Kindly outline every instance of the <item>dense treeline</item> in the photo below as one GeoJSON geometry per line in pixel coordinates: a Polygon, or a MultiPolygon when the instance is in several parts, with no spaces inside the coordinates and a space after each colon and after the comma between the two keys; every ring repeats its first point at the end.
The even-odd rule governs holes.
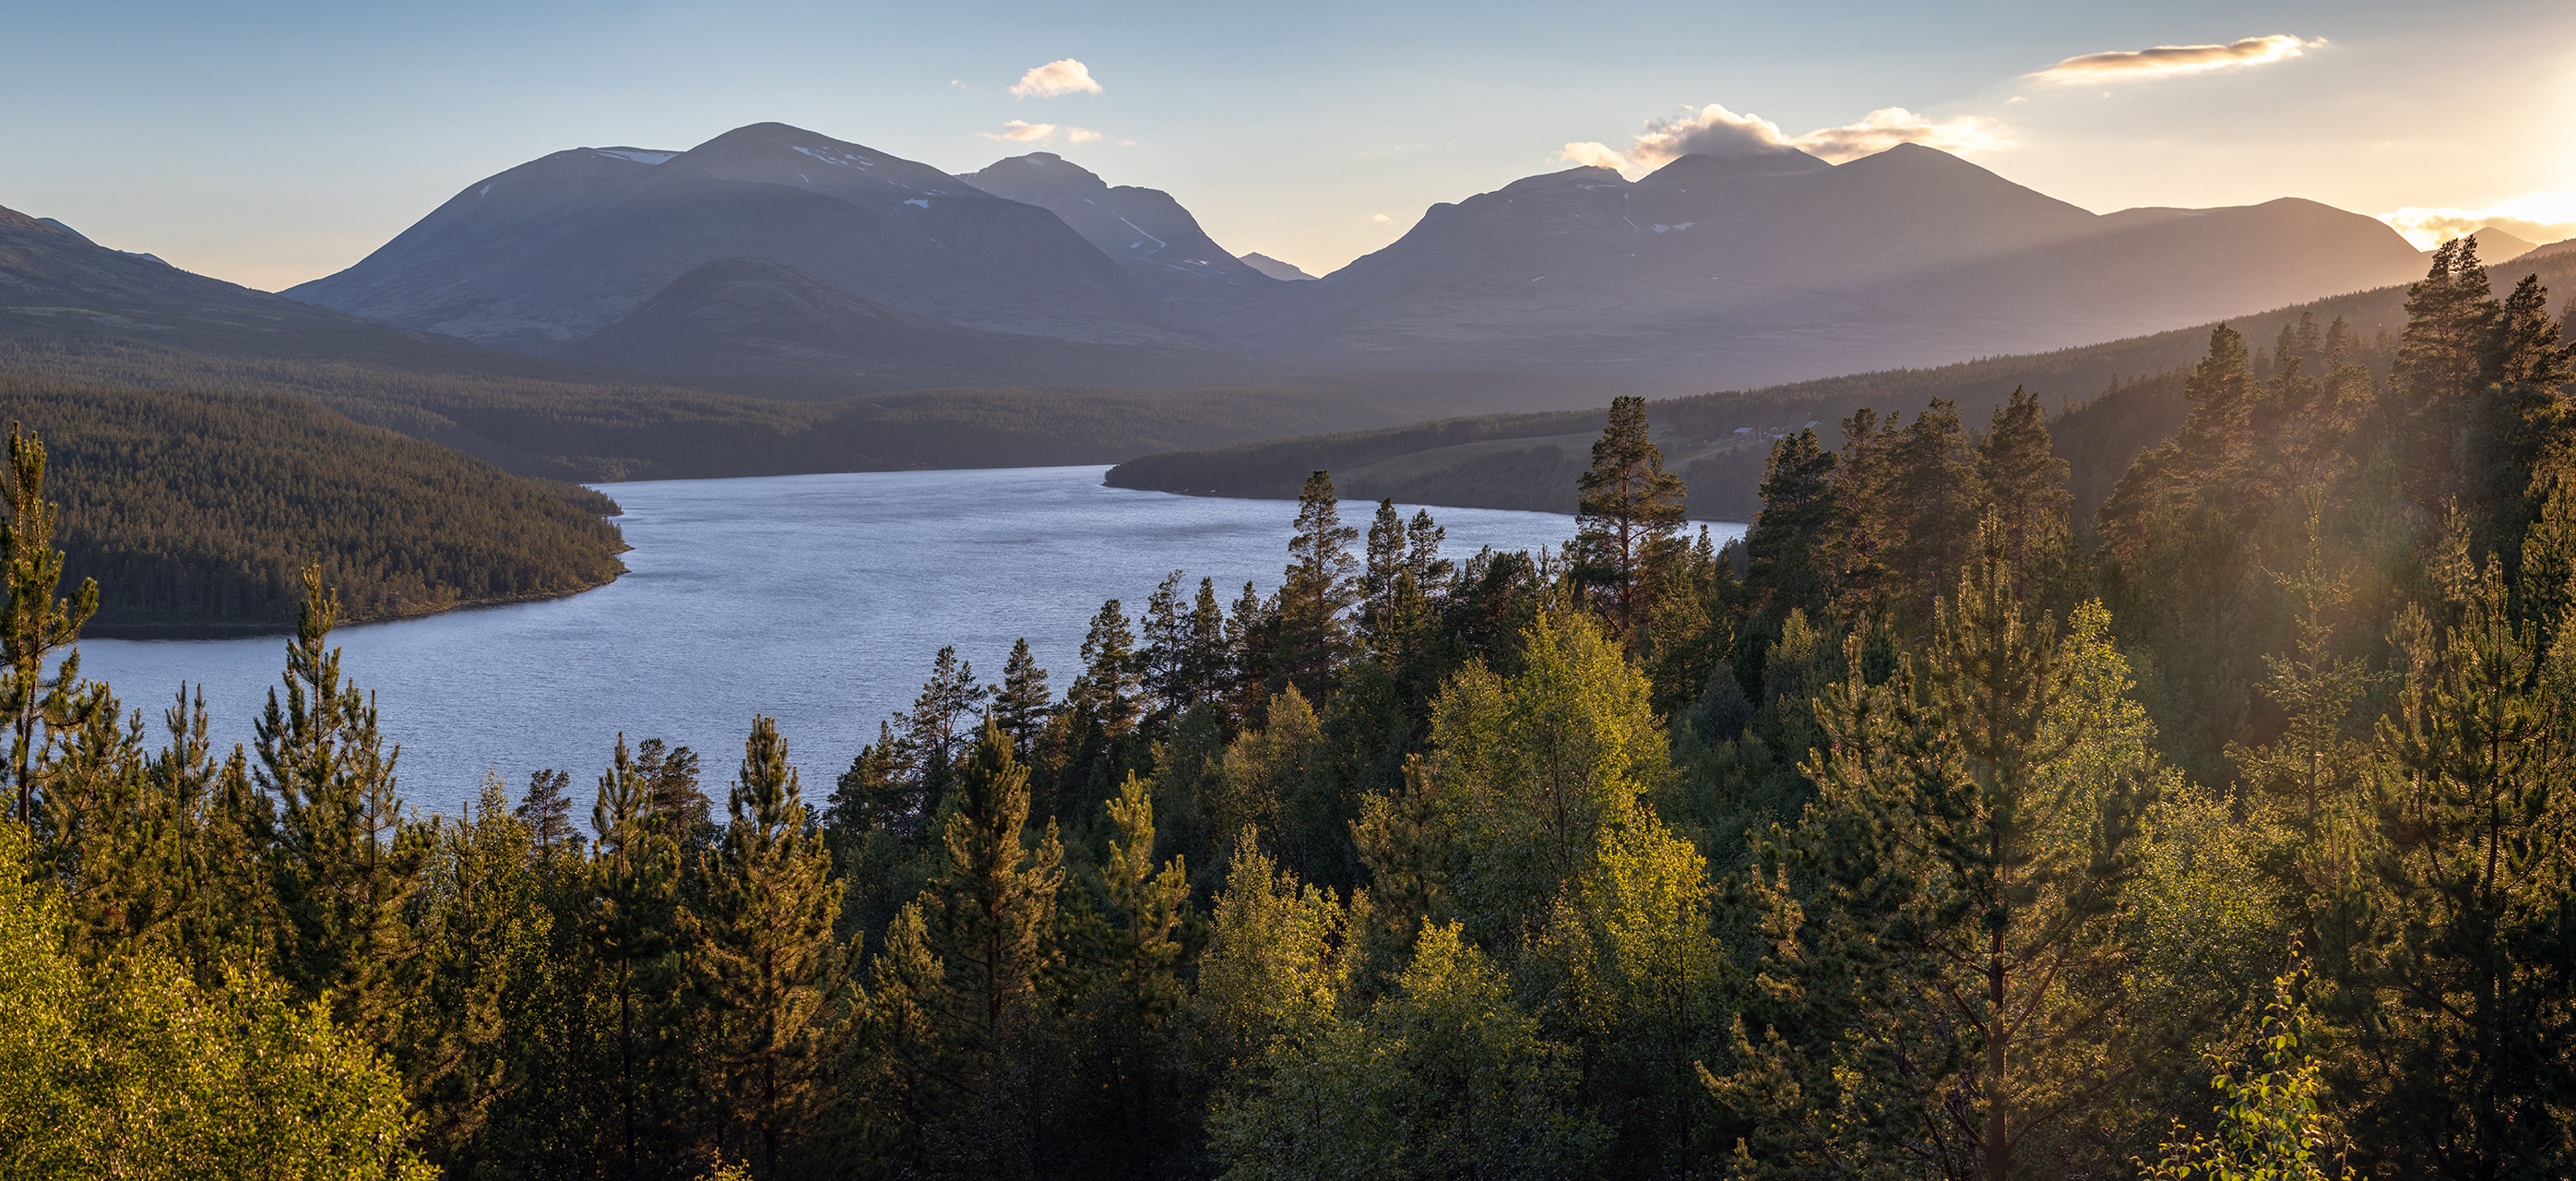
{"type": "Polygon", "coordinates": [[[622,571],[620,533],[600,516],[618,511],[609,499],[579,486],[510,475],[455,452],[359,425],[303,400],[263,395],[95,388],[0,375],[0,418],[25,424],[49,449],[53,492],[65,505],[59,538],[73,582],[92,577],[102,589],[99,624],[292,624],[301,594],[296,572],[315,562],[341,591],[352,619],[390,618],[474,603],[564,594],[605,583],[622,571]]]}
{"type": "MultiPolygon", "coordinates": [[[[1560,552],[1444,558],[1430,513],[1345,522],[1326,472],[1304,482],[1278,592],[1230,595],[1176,571],[1140,604],[1104,603],[1061,696],[1021,645],[992,684],[943,650],[919,696],[809,805],[773,724],[755,718],[719,817],[692,752],[649,741],[608,752],[583,834],[566,772],[538,773],[515,804],[498,782],[460,819],[405,814],[372,711],[327,644],[334,606],[317,578],[254,749],[218,758],[184,699],[157,754],[104,687],[38,675],[83,608],[57,594],[31,478],[10,484],[8,655],[31,888],[0,898],[57,998],[161,980],[165,1010],[302,1013],[303,1026],[213,1022],[219,1044],[298,1036],[349,1063],[306,1099],[322,1140],[356,1144],[393,1086],[413,1121],[374,1166],[530,1176],[1415,1177],[2554,1177],[2576,1168],[2575,765],[2576,433],[2565,411],[2576,346],[2536,280],[2496,298],[2471,250],[2451,247],[2413,289],[2383,377],[2350,324],[2306,319],[2257,350],[2223,325],[2184,380],[2185,423],[2127,467],[2084,532],[2040,403],[2022,391],[1974,422],[1951,405],[1845,416],[1838,450],[1802,430],[1771,448],[1760,516],[1739,546],[1691,536],[1640,400],[1615,403],[1577,485],[1577,533],[1560,552]]],[[[104,1171],[162,1025],[90,1018],[58,999],[55,1043],[132,1067],[104,1083],[41,1054],[0,1058],[8,1086],[99,1122],[0,1121],[59,1174],[104,1171]]],[[[157,1117],[179,1124],[255,1091],[236,1051],[157,1117]]]]}

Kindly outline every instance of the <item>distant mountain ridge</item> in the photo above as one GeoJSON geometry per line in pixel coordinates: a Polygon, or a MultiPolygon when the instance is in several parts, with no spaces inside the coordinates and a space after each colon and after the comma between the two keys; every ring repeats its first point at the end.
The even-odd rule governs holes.
{"type": "Polygon", "coordinates": [[[628,147],[561,151],[473,184],[359,264],[289,294],[390,323],[512,349],[897,388],[965,380],[1190,382],[1299,371],[1459,369],[1748,385],[2094,343],[2401,281],[2421,270],[2420,254],[2377,220],[2296,198],[2225,209],[2138,208],[2098,216],[1938,150],[1911,144],[1836,166],[1792,148],[1682,157],[1636,182],[1601,167],[1535,175],[1430,211],[1396,242],[1316,281],[1276,261],[1228,253],[1170,193],[1108,181],[1053,152],[1027,153],[962,175],[774,122],[739,128],[681,153],[628,147]],[[725,283],[699,270],[723,262],[725,283]]]}

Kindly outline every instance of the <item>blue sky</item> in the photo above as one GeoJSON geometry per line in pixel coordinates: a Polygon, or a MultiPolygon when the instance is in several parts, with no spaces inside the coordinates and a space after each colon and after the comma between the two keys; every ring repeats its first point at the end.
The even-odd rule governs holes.
{"type": "Polygon", "coordinates": [[[1324,271],[1394,240],[1430,205],[1566,166],[1569,143],[1632,154],[1649,118],[1756,116],[1792,139],[1901,107],[1923,127],[1972,130],[1973,161],[2097,212],[2137,205],[2223,205],[2300,195],[2373,215],[2416,207],[2576,223],[2576,41],[2576,10],[2562,3],[2395,5],[2356,3],[2089,5],[2043,4],[1064,4],[568,3],[191,5],[105,2],[42,6],[10,0],[0,19],[0,205],[62,219],[101,241],[255,287],[278,288],[345,267],[474,180],[553,150],[582,145],[684,148],[745,122],[784,121],[961,172],[1031,149],[1055,150],[1117,182],[1166,189],[1194,210],[1218,242],[1324,271]],[[2297,38],[2297,55],[2162,77],[2111,73],[2049,83],[2032,75],[2080,55],[2264,36],[2297,38]],[[1009,89],[1034,66],[1078,60],[1100,89],[1016,98],[1009,89]],[[996,140],[1011,120],[1057,128],[1042,141],[996,140]]]}

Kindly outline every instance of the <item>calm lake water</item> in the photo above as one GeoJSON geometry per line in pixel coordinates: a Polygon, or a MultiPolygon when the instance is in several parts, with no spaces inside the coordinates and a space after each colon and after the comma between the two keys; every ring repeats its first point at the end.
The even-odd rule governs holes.
{"type": "MultiPolygon", "coordinates": [[[[571,771],[581,817],[617,733],[698,749],[707,788],[721,801],[754,714],[777,717],[811,801],[819,801],[887,714],[911,704],[939,647],[953,643],[985,682],[997,679],[1014,639],[1025,635],[1059,695],[1079,671],[1079,643],[1103,599],[1120,598],[1131,618],[1170,570],[1213,577],[1229,606],[1248,579],[1269,593],[1283,574],[1294,503],[1189,497],[1102,487],[1102,467],[850,474],[605,485],[622,506],[629,572],[610,585],[562,600],[470,610],[337,631],[345,675],[378,694],[384,733],[402,745],[398,773],[404,794],[419,810],[455,813],[494,769],[518,792],[538,767],[571,771]]],[[[153,724],[181,682],[203,683],[220,743],[249,742],[252,719],[283,670],[285,641],[275,636],[211,641],[85,641],[84,674],[106,680],[153,724]]],[[[1562,545],[1573,519],[1555,514],[1435,508],[1451,556],[1562,545]]],[[[1344,520],[1365,527],[1374,505],[1344,501],[1344,520]]],[[[1712,525],[1721,542],[1743,526],[1712,525]]]]}

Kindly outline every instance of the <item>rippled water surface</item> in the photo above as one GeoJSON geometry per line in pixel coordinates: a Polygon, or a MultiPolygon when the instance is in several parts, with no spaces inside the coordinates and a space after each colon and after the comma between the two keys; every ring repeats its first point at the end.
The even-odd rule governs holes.
{"type": "MultiPolygon", "coordinates": [[[[1099,467],[856,474],[630,483],[605,487],[623,506],[629,573],[608,586],[558,601],[479,609],[339,631],[345,673],[379,695],[384,731],[403,746],[399,768],[404,794],[420,809],[453,812],[491,767],[518,789],[536,767],[569,769],[583,804],[617,732],[689,745],[702,752],[708,789],[720,799],[754,714],[776,716],[815,801],[890,711],[908,706],[940,645],[954,643],[984,680],[996,679],[1014,638],[1025,635],[1059,695],[1078,670],[1079,641],[1103,599],[1122,598],[1130,616],[1171,569],[1214,577],[1229,606],[1247,579],[1269,592],[1282,576],[1293,503],[1188,497],[1101,487],[1099,467]]],[[[110,681],[126,704],[154,719],[181,681],[202,682],[222,740],[248,742],[251,719],[284,666],[282,637],[208,641],[84,641],[84,674],[110,681]]],[[[1557,514],[1437,508],[1450,556],[1561,545],[1573,522],[1557,514]]],[[[1373,505],[1344,502],[1345,519],[1364,528],[1373,505]]]]}

